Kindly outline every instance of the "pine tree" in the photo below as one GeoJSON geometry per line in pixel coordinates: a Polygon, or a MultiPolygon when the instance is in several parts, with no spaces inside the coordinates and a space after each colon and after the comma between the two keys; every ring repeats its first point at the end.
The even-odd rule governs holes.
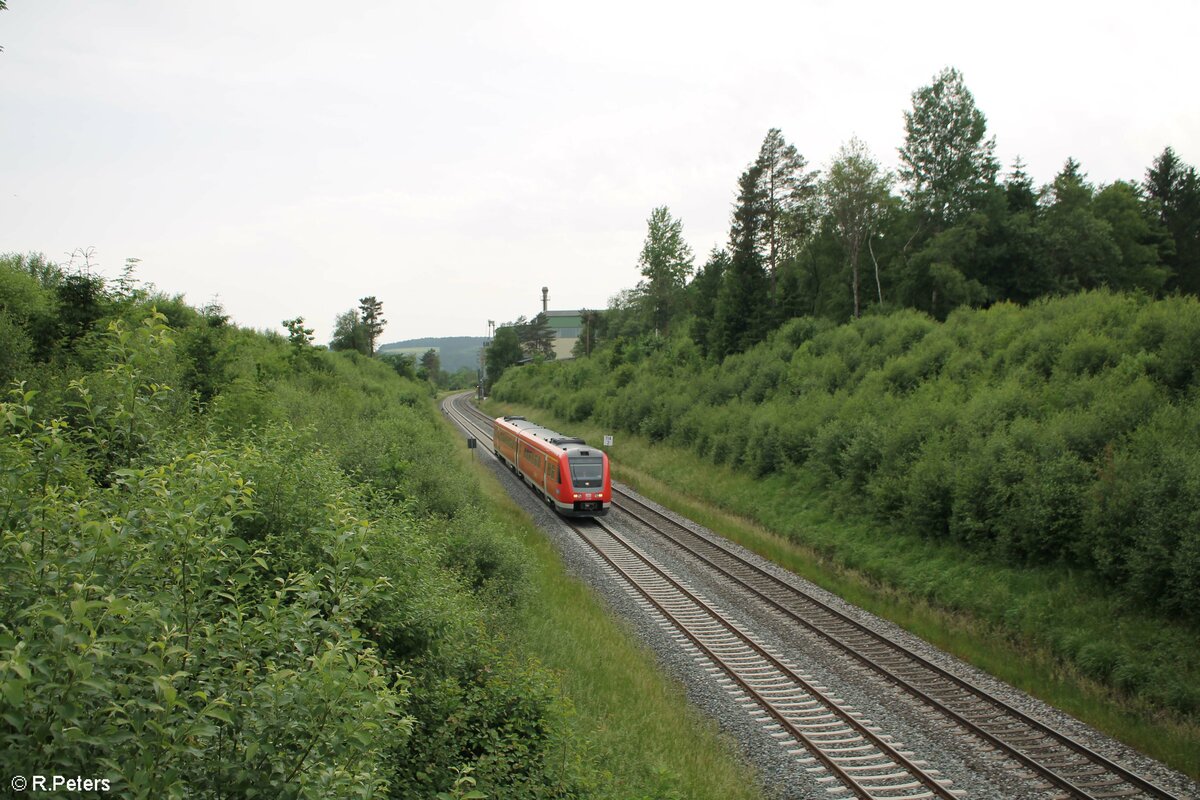
{"type": "Polygon", "coordinates": [[[1042,249],[1039,224],[1043,211],[1038,202],[1038,193],[1022,161],[1018,157],[1002,187],[1004,205],[994,212],[993,226],[987,248],[989,259],[985,281],[993,299],[1024,303],[1051,292],[1056,282],[1050,265],[1041,257],[1042,249]]]}
{"type": "Polygon", "coordinates": [[[555,337],[554,331],[550,327],[545,312],[540,312],[531,321],[522,316],[509,325],[516,333],[521,348],[525,354],[532,357],[540,355],[544,358],[554,358],[553,346],[555,337]]]}
{"type": "Polygon", "coordinates": [[[314,329],[310,327],[305,326],[303,317],[296,318],[282,321],[282,325],[288,330],[293,363],[307,363],[314,355],[312,344],[314,329]]]}
{"type": "Polygon", "coordinates": [[[1150,200],[1157,204],[1159,218],[1169,234],[1175,251],[1164,256],[1165,265],[1173,272],[1165,287],[1168,291],[1175,289],[1195,295],[1200,295],[1200,182],[1196,168],[1185,164],[1177,157],[1172,148],[1166,147],[1147,172],[1144,188],[1150,200]]]}
{"type": "Polygon", "coordinates": [[[581,326],[580,335],[573,346],[571,356],[577,358],[589,357],[599,340],[599,329],[602,318],[601,311],[586,308],[580,310],[581,326]]]}
{"type": "Polygon", "coordinates": [[[768,305],[768,279],[758,246],[764,222],[764,204],[761,179],[762,167],[755,163],[739,179],[739,201],[734,213],[731,231],[729,268],[725,271],[718,294],[715,318],[710,335],[710,351],[719,360],[729,354],[742,351],[761,340],[765,334],[768,305]]]}
{"type": "Polygon", "coordinates": [[[794,255],[811,233],[816,219],[816,204],[818,192],[816,171],[806,171],[807,163],[794,146],[786,142],[778,128],[771,128],[763,141],[756,163],[759,170],[759,192],[762,204],[762,222],[759,250],[773,288],[781,262],[794,255]]]}
{"type": "Polygon", "coordinates": [[[441,383],[441,371],[440,356],[436,348],[430,348],[421,355],[419,362],[420,368],[418,372],[418,377],[438,385],[441,383]]]}
{"type": "Polygon", "coordinates": [[[545,313],[539,312],[530,323],[531,333],[534,355],[539,354],[546,358],[551,359],[555,358],[554,344],[556,337],[554,330],[550,327],[548,318],[545,313]]]}
{"type": "Polygon", "coordinates": [[[1099,276],[1102,283],[1116,290],[1131,290],[1140,289],[1152,293],[1160,292],[1172,272],[1164,263],[1164,255],[1174,252],[1169,233],[1157,215],[1147,207],[1138,187],[1124,181],[1116,181],[1097,192],[1092,205],[1093,214],[1107,226],[1109,237],[1120,253],[1115,269],[1110,273],[1099,276]]]}
{"type": "Polygon", "coordinates": [[[1018,156],[1013,163],[1012,169],[1003,187],[1008,210],[1012,213],[1031,212],[1037,210],[1037,194],[1032,179],[1025,170],[1025,162],[1018,156]]]}
{"type": "Polygon", "coordinates": [[[377,341],[387,322],[382,316],[382,302],[377,300],[375,296],[369,296],[360,299],[359,310],[361,314],[361,321],[367,349],[365,354],[370,355],[374,354],[377,341]]]}
{"type": "Polygon", "coordinates": [[[691,335],[703,355],[708,356],[711,351],[711,335],[718,297],[724,274],[728,270],[730,261],[728,253],[721,248],[714,248],[711,253],[707,262],[696,275],[688,288],[693,310],[693,317],[691,335]]]}
{"type": "Polygon", "coordinates": [[[1121,255],[1112,239],[1110,227],[1097,218],[1092,207],[1095,191],[1075,159],[1069,158],[1044,194],[1050,201],[1039,224],[1043,258],[1053,273],[1058,291],[1070,292],[1098,287],[1105,282],[1105,278],[1118,272],[1121,255]]]}

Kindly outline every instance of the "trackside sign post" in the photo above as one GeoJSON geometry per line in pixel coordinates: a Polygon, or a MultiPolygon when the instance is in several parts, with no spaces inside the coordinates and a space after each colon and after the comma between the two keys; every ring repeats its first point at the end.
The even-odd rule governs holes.
{"type": "Polygon", "coordinates": [[[613,444],[613,435],[603,435],[603,447],[611,447],[613,444]]]}

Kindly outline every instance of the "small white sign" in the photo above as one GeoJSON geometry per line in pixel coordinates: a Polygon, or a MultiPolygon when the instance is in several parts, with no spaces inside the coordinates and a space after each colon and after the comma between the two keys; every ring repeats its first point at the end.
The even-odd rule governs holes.
{"type": "Polygon", "coordinates": [[[611,447],[613,444],[613,435],[603,435],[603,446],[607,447],[611,447]]]}

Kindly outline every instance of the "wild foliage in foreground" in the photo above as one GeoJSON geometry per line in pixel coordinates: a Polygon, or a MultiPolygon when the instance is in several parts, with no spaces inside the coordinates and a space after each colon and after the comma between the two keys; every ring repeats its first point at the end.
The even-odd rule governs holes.
{"type": "MultiPolygon", "coordinates": [[[[1010,565],[1057,564],[1082,568],[1133,603],[1195,626],[1200,597],[1200,368],[1195,342],[1200,341],[1200,303],[1190,297],[1158,300],[1101,291],[1035,303],[1026,309],[1002,303],[987,310],[959,310],[942,324],[914,311],[867,318],[843,326],[807,319],[792,320],[760,346],[717,365],[706,363],[684,336],[641,347],[609,348],[588,359],[513,370],[495,387],[496,398],[550,407],[564,416],[679,444],[714,461],[763,476],[801,471],[821,482],[848,507],[875,514],[885,525],[960,544],[979,557],[1010,565]]],[[[1194,686],[1149,687],[1147,672],[1106,656],[1090,672],[1132,691],[1168,691],[1159,701],[1188,712],[1200,706],[1194,686]]]]}
{"type": "Polygon", "coordinates": [[[176,299],[136,291],[111,292],[98,278],[66,275],[38,258],[0,261],[0,326],[5,377],[22,380],[0,410],[0,772],[109,776],[113,792],[135,797],[415,797],[452,796],[557,797],[578,796],[587,782],[576,757],[565,757],[563,707],[549,673],[505,646],[500,618],[523,599],[519,556],[481,512],[476,495],[444,449],[427,391],[371,359],[325,353],[230,326],[216,308],[197,312],[176,299]]]}

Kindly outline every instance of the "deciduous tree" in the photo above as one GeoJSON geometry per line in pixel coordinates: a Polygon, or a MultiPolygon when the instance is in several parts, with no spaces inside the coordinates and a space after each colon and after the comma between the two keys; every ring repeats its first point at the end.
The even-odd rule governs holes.
{"type": "Polygon", "coordinates": [[[383,351],[378,357],[394,369],[398,375],[405,378],[416,379],[415,360],[413,356],[402,353],[383,351]]]}
{"type": "Polygon", "coordinates": [[[333,336],[329,346],[331,351],[347,351],[354,350],[369,356],[371,352],[363,324],[358,310],[353,308],[336,317],[333,336]]]}
{"type": "Polygon", "coordinates": [[[956,69],[946,68],[936,76],[933,83],[916,91],[912,96],[913,108],[904,114],[906,139],[899,151],[901,161],[900,176],[907,183],[906,196],[915,207],[921,210],[933,233],[955,223],[974,207],[981,192],[994,183],[999,167],[994,155],[995,139],[986,137],[986,120],[956,69]]]}
{"type": "Polygon", "coordinates": [[[693,254],[682,234],[682,221],[672,217],[668,207],[662,206],[653,210],[647,222],[648,229],[639,260],[639,269],[645,280],[639,285],[639,300],[644,305],[654,331],[663,335],[667,334],[671,318],[679,308],[686,282],[693,269],[693,254]]]}
{"type": "MultiPolygon", "coordinates": [[[[861,316],[859,289],[860,285],[859,261],[863,248],[874,233],[888,201],[891,176],[881,169],[861,140],[854,138],[841,147],[821,186],[823,199],[843,248],[852,276],[851,283],[855,319],[861,316]]],[[[882,304],[882,287],[876,261],[875,278],[878,300],[882,304]]]]}
{"type": "Polygon", "coordinates": [[[494,384],[508,367],[519,362],[524,355],[516,329],[512,325],[499,328],[485,352],[485,360],[487,372],[487,381],[489,387],[494,384]]]}

